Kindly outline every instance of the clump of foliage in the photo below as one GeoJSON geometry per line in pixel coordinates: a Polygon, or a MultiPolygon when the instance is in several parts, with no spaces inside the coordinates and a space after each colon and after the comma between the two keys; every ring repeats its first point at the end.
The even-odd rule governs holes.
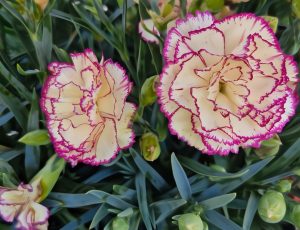
{"type": "MultiPolygon", "coordinates": [[[[300,193],[299,186],[300,164],[300,119],[299,110],[281,134],[263,143],[261,149],[240,149],[240,153],[227,156],[208,156],[180,141],[169,133],[166,119],[160,111],[156,98],[145,84],[155,84],[155,76],[162,72],[162,44],[157,45],[144,42],[138,34],[137,25],[141,18],[146,18],[150,9],[156,13],[156,1],[140,0],[138,4],[131,0],[108,1],[88,0],[83,1],[61,0],[50,0],[44,10],[32,0],[0,0],[0,185],[7,187],[16,187],[21,181],[30,182],[44,166],[48,159],[55,154],[47,133],[43,116],[39,107],[41,88],[47,75],[47,64],[53,61],[71,62],[68,53],[82,51],[88,47],[94,50],[100,61],[102,54],[122,63],[135,85],[129,100],[140,106],[133,126],[136,136],[136,143],[128,150],[123,150],[110,164],[94,167],[82,164],[72,167],[68,164],[60,164],[45,170],[42,176],[54,178],[55,184],[51,181],[44,184],[45,198],[42,204],[50,209],[49,229],[167,229],[176,228],[185,229],[185,223],[194,224],[199,229],[222,229],[227,230],[250,229],[293,229],[300,226],[299,211],[300,193]],[[142,141],[151,136],[150,147],[142,141]],[[150,155],[152,150],[155,156],[150,155]]],[[[228,3],[238,12],[252,12],[259,16],[272,16],[278,19],[277,35],[283,51],[294,56],[299,63],[300,32],[299,1],[278,0],[254,0],[244,3],[236,4],[228,3]]],[[[1,221],[0,229],[13,229],[13,226],[1,221]]],[[[190,10],[195,11],[200,1],[195,1],[190,10]]],[[[222,8],[218,5],[212,7],[217,13],[222,8]]],[[[186,7],[182,7],[182,17],[186,14],[186,7]]],[[[206,9],[210,7],[213,1],[207,1],[206,9]]],[[[224,1],[214,1],[224,5],[224,1]]],[[[180,1],[183,6],[187,1],[180,1]]]]}

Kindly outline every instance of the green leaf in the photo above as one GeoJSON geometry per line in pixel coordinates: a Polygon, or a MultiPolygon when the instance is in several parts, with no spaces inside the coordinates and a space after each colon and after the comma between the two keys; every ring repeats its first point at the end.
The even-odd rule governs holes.
{"type": "Polygon", "coordinates": [[[89,227],[89,229],[92,229],[96,227],[101,221],[102,220],[109,214],[108,207],[106,204],[104,204],[100,205],[100,206],[95,214],[89,227]]]}
{"type": "MultiPolygon", "coordinates": [[[[29,179],[38,171],[40,164],[40,148],[36,146],[34,146],[26,145],[25,150],[25,166],[27,179],[29,179]]],[[[27,131],[30,131],[39,129],[39,108],[38,101],[39,101],[37,96],[35,90],[33,92],[31,104],[31,108],[29,114],[27,125],[27,131]]]]}
{"type": "Polygon", "coordinates": [[[145,176],[140,173],[138,173],[135,178],[135,184],[137,193],[137,197],[140,211],[141,215],[147,230],[151,230],[153,229],[152,226],[153,221],[152,221],[148,207],[147,195],[147,191],[146,186],[145,176]]]}
{"type": "Polygon", "coordinates": [[[48,196],[49,200],[47,199],[48,202],[54,199],[54,200],[58,202],[50,202],[51,205],[47,205],[50,207],[57,207],[76,208],[90,205],[95,204],[103,203],[103,200],[97,199],[94,195],[86,193],[87,194],[79,194],[61,193],[53,192],[48,196]]]}
{"type": "Polygon", "coordinates": [[[300,138],[295,142],[294,142],[292,146],[285,152],[280,156],[273,161],[271,165],[262,172],[259,176],[264,178],[274,172],[279,173],[286,169],[290,169],[291,164],[294,163],[299,156],[300,150],[300,138]]]}
{"type": "Polygon", "coordinates": [[[249,171],[247,170],[242,170],[239,172],[235,173],[231,173],[221,172],[217,171],[212,168],[199,163],[196,161],[192,159],[187,158],[187,157],[180,156],[178,157],[180,162],[183,166],[200,175],[211,177],[216,177],[224,179],[227,179],[240,177],[246,173],[249,171]]]}
{"type": "Polygon", "coordinates": [[[185,204],[187,203],[187,201],[183,199],[170,199],[166,200],[162,200],[151,204],[150,207],[154,212],[156,215],[156,217],[155,224],[159,224],[160,222],[164,220],[169,216],[177,209],[181,207],[185,204]]]}
{"type": "Polygon", "coordinates": [[[285,53],[292,54],[290,55],[295,55],[298,51],[300,48],[300,19],[295,19],[282,34],[279,41],[280,41],[281,47],[285,53]]]}
{"type": "Polygon", "coordinates": [[[241,185],[247,181],[262,170],[266,165],[270,163],[270,161],[275,157],[269,157],[245,168],[245,170],[249,170],[247,172],[239,178],[229,180],[225,183],[216,183],[207,189],[199,195],[196,199],[197,200],[202,200],[216,196],[233,191],[233,190],[241,185]]]}
{"type": "Polygon", "coordinates": [[[17,69],[18,73],[22,75],[23,76],[28,76],[35,75],[43,72],[41,72],[41,71],[37,69],[33,70],[25,70],[27,71],[23,70],[23,69],[18,63],[17,65],[17,69]]]}
{"type": "Polygon", "coordinates": [[[216,209],[220,207],[222,207],[226,205],[235,199],[236,195],[236,193],[230,193],[232,194],[227,194],[211,198],[203,201],[199,203],[205,210],[209,210],[216,209]]]}
{"type": "Polygon", "coordinates": [[[27,128],[27,121],[26,119],[28,115],[28,111],[24,107],[19,99],[9,92],[4,86],[0,84],[0,101],[7,106],[9,110],[13,113],[17,121],[23,130],[26,130],[27,128]]]}
{"type": "Polygon", "coordinates": [[[256,211],[257,211],[259,198],[255,193],[256,192],[251,192],[251,194],[248,200],[247,206],[244,217],[243,222],[243,230],[250,230],[251,228],[252,222],[254,218],[256,211]]]}
{"type": "Polygon", "coordinates": [[[39,202],[45,199],[52,190],[65,166],[65,162],[63,158],[58,158],[56,154],[54,154],[46,163],[44,167],[33,177],[30,183],[33,183],[33,181],[40,180],[41,185],[42,189],[42,193],[39,199],[39,202]]]}
{"type": "Polygon", "coordinates": [[[178,161],[175,154],[173,152],[171,156],[171,161],[173,176],[178,189],[179,193],[182,198],[186,200],[190,200],[192,198],[192,194],[190,185],[187,177],[182,167],[178,161]]]}
{"type": "Polygon", "coordinates": [[[137,166],[142,173],[142,174],[146,176],[147,178],[158,191],[162,192],[165,190],[170,188],[169,184],[163,179],[157,171],[156,171],[144,160],[142,158],[133,148],[129,148],[131,149],[129,150],[137,166]]]}
{"type": "Polygon", "coordinates": [[[97,190],[92,190],[87,193],[88,194],[90,194],[94,196],[100,200],[101,201],[103,201],[100,203],[106,203],[112,206],[121,210],[124,210],[128,208],[129,207],[135,207],[135,206],[125,201],[120,197],[115,195],[112,195],[103,191],[97,190]]]}
{"type": "Polygon", "coordinates": [[[242,230],[242,228],[238,225],[236,224],[232,221],[226,218],[222,215],[215,211],[211,210],[212,211],[207,211],[205,212],[205,216],[208,222],[209,222],[213,225],[223,230],[242,230]]]}
{"type": "Polygon", "coordinates": [[[21,138],[18,141],[25,144],[35,146],[46,145],[50,143],[51,143],[47,130],[34,130],[36,131],[32,131],[26,134],[21,138]]]}

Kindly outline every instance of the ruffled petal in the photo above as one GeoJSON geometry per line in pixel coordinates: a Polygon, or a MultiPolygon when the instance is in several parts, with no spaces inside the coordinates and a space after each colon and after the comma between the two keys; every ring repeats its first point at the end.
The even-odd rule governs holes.
{"type": "Polygon", "coordinates": [[[159,44],[159,41],[157,37],[155,37],[160,35],[158,29],[156,28],[152,19],[146,19],[141,21],[140,20],[138,27],[139,34],[141,35],[142,39],[146,42],[159,44]]]}

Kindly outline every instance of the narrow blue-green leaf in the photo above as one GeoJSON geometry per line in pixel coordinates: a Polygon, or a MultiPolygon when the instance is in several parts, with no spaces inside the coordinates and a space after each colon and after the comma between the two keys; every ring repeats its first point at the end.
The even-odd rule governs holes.
{"type": "MultiPolygon", "coordinates": [[[[61,193],[53,192],[49,194],[49,199],[55,200],[58,202],[51,202],[55,205],[58,205],[58,203],[60,207],[72,208],[76,208],[90,205],[95,204],[103,203],[103,200],[98,199],[98,198],[91,194],[85,193],[87,194],[77,194],[61,193]]],[[[57,206],[53,206],[51,207],[55,207],[57,206]]]]}
{"type": "Polygon", "coordinates": [[[191,189],[190,184],[186,175],[182,167],[178,161],[174,153],[172,153],[171,157],[171,161],[173,176],[178,189],[179,193],[182,198],[186,200],[190,200],[192,197],[192,193],[191,189]]]}
{"type": "Polygon", "coordinates": [[[9,92],[4,86],[0,84],[0,101],[7,106],[10,111],[14,114],[14,116],[19,124],[23,130],[26,130],[27,128],[27,122],[26,118],[28,117],[28,112],[19,99],[9,92]]]}
{"type": "Polygon", "coordinates": [[[251,228],[252,222],[254,218],[255,214],[257,210],[259,198],[255,193],[255,192],[252,191],[250,197],[249,197],[245,213],[243,221],[243,230],[250,230],[251,228]]]}
{"type": "Polygon", "coordinates": [[[5,124],[13,118],[14,116],[12,112],[9,112],[5,114],[0,116],[0,126],[4,125],[5,124]]]}
{"type": "MultiPolygon", "coordinates": [[[[40,148],[36,146],[32,146],[26,145],[25,150],[25,166],[27,179],[31,179],[38,170],[40,165],[40,148]]],[[[39,105],[38,103],[39,101],[36,93],[34,89],[31,102],[31,108],[29,114],[27,125],[27,132],[39,129],[39,105]]]]}
{"type": "Polygon", "coordinates": [[[278,173],[278,171],[281,171],[290,167],[291,164],[299,157],[300,151],[300,137],[289,149],[276,159],[274,160],[270,166],[263,171],[261,176],[265,176],[273,173],[274,172],[278,173]]]}
{"type": "Polygon", "coordinates": [[[245,168],[245,170],[249,170],[247,172],[239,178],[237,178],[229,180],[225,183],[217,183],[210,187],[199,195],[196,199],[196,200],[200,201],[216,196],[233,191],[233,190],[241,185],[247,181],[263,169],[266,165],[270,163],[270,161],[275,158],[273,157],[269,157],[245,168]]]}
{"type": "Polygon", "coordinates": [[[29,132],[26,134],[21,138],[18,141],[25,144],[35,146],[46,145],[50,143],[51,143],[47,130],[35,130],[30,132],[29,132]]]}
{"type": "Polygon", "coordinates": [[[118,167],[112,166],[111,167],[105,168],[98,169],[100,170],[94,174],[86,179],[81,183],[85,184],[92,184],[97,183],[108,177],[109,177],[118,173],[117,168],[118,167]]]}
{"type": "Polygon", "coordinates": [[[230,173],[220,172],[215,170],[196,161],[192,159],[186,158],[188,157],[179,156],[178,158],[181,164],[186,168],[200,175],[212,177],[216,177],[225,179],[230,178],[236,178],[241,176],[246,173],[247,173],[248,170],[246,169],[239,171],[241,172],[234,173],[230,173]]]}
{"type": "Polygon", "coordinates": [[[135,202],[136,200],[137,195],[136,191],[127,187],[123,185],[114,185],[113,187],[113,191],[118,194],[119,194],[120,198],[125,199],[129,201],[135,202]]]}
{"type": "MultiPolygon", "coordinates": [[[[30,91],[26,88],[22,82],[18,80],[16,73],[10,72],[0,61],[0,76],[1,76],[6,79],[6,80],[11,86],[15,88],[19,95],[25,99],[30,101],[32,98],[30,91]]],[[[7,58],[7,59],[9,58],[4,55],[1,54],[0,55],[2,55],[2,59],[7,58]]],[[[8,61],[10,65],[10,60],[6,60],[7,63],[8,61]]]]}
{"type": "Polygon", "coordinates": [[[132,148],[129,150],[137,166],[144,176],[148,177],[147,178],[151,183],[158,191],[162,192],[170,187],[169,185],[161,175],[156,171],[144,160],[143,161],[142,157],[132,148]]]}
{"type": "Polygon", "coordinates": [[[65,230],[78,229],[78,227],[83,225],[91,221],[95,215],[96,211],[97,213],[97,208],[92,208],[84,213],[75,220],[71,221],[67,224],[61,228],[59,229],[61,230],[65,230]]]}
{"type": "Polygon", "coordinates": [[[260,185],[264,185],[273,183],[279,181],[281,179],[291,176],[295,174],[293,171],[287,171],[289,172],[285,172],[275,176],[265,179],[263,179],[265,180],[254,182],[260,185]]]}
{"type": "Polygon", "coordinates": [[[164,220],[170,215],[177,209],[187,203],[187,201],[183,199],[168,199],[170,200],[166,200],[158,201],[156,202],[151,204],[150,207],[154,212],[156,217],[155,224],[159,224],[160,222],[164,220]]]}
{"type": "Polygon", "coordinates": [[[108,207],[106,204],[102,204],[98,209],[95,214],[89,227],[89,229],[92,229],[96,227],[101,221],[102,220],[109,214],[108,207]]]}
{"type": "Polygon", "coordinates": [[[7,161],[9,161],[22,154],[23,152],[24,154],[24,149],[22,148],[18,148],[14,149],[11,149],[3,151],[0,152],[0,159],[7,161]]]}
{"type": "Polygon", "coordinates": [[[116,195],[112,195],[103,191],[97,190],[92,190],[87,193],[92,195],[96,197],[95,198],[103,202],[100,203],[106,203],[112,206],[121,210],[127,209],[129,207],[135,207],[135,206],[125,201],[120,197],[116,195]]]}
{"type": "Polygon", "coordinates": [[[145,177],[143,174],[139,173],[138,173],[135,178],[135,183],[137,194],[137,198],[141,215],[147,230],[152,230],[152,221],[150,215],[149,209],[148,208],[147,193],[145,177]]]}
{"type": "Polygon", "coordinates": [[[222,207],[226,205],[235,199],[236,195],[236,193],[230,193],[232,194],[227,194],[211,198],[203,201],[199,203],[205,210],[211,210],[216,209],[220,207],[222,207]]]}
{"type": "Polygon", "coordinates": [[[242,228],[238,225],[217,212],[213,210],[209,210],[211,211],[206,211],[205,214],[206,220],[212,224],[213,225],[223,230],[242,230],[242,228]]]}

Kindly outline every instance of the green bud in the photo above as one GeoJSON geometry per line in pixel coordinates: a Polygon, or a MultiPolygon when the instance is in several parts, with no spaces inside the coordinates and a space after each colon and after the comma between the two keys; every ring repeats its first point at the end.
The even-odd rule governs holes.
{"type": "Polygon", "coordinates": [[[205,0],[206,6],[209,10],[215,12],[219,12],[224,6],[224,0],[205,0]]]}
{"type": "Polygon", "coordinates": [[[292,9],[294,14],[299,18],[300,18],[300,0],[292,0],[292,9]]]}
{"type": "Polygon", "coordinates": [[[258,206],[258,213],[262,220],[268,223],[277,223],[281,221],[284,217],[286,212],[286,205],[284,197],[280,192],[269,190],[260,198],[258,206]]]}
{"type": "Polygon", "coordinates": [[[278,153],[280,146],[282,143],[278,135],[276,134],[271,138],[267,140],[263,141],[259,149],[254,149],[255,152],[259,158],[263,159],[267,157],[276,155],[278,153]]]}
{"type": "Polygon", "coordinates": [[[117,217],[113,219],[112,226],[112,230],[129,230],[129,224],[127,218],[123,218],[117,217]]]}
{"type": "Polygon", "coordinates": [[[297,228],[300,228],[300,204],[295,204],[292,209],[291,215],[291,219],[294,224],[297,228]]]}
{"type": "Polygon", "coordinates": [[[155,84],[158,77],[157,75],[156,75],[149,78],[147,78],[143,85],[141,89],[140,99],[140,103],[144,106],[147,106],[152,104],[156,101],[157,97],[156,93],[155,84]]]}
{"type": "Polygon", "coordinates": [[[275,185],[275,189],[280,192],[283,193],[290,192],[292,186],[292,182],[291,180],[283,179],[285,180],[281,180],[275,185]]]}
{"type": "Polygon", "coordinates": [[[269,16],[262,16],[262,18],[264,18],[269,24],[271,28],[274,32],[275,34],[277,31],[278,23],[278,19],[277,17],[269,16]]]}
{"type": "Polygon", "coordinates": [[[179,217],[178,222],[179,230],[203,230],[204,228],[203,223],[200,217],[192,213],[187,213],[189,214],[184,214],[179,217]]]}
{"type": "Polygon", "coordinates": [[[143,156],[145,160],[149,161],[153,161],[157,159],[159,156],[161,151],[158,138],[154,133],[150,132],[143,134],[140,140],[140,148],[143,156]]]}
{"type": "Polygon", "coordinates": [[[300,168],[297,168],[293,170],[293,172],[296,176],[300,176],[300,168]]]}
{"type": "Polygon", "coordinates": [[[209,230],[208,226],[206,222],[203,222],[203,230],[209,230]]]}

